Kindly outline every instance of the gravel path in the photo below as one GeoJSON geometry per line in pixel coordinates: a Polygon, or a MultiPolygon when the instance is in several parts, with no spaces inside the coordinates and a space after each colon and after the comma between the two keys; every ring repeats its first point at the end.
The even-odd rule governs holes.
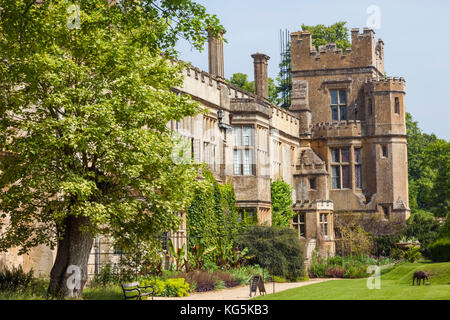
{"type": "MultiPolygon", "coordinates": [[[[191,293],[189,296],[180,298],[156,297],[155,296],[154,300],[246,300],[250,299],[249,292],[249,285],[241,286],[240,287],[230,288],[219,290],[201,293],[191,293]]],[[[339,280],[337,279],[314,279],[306,281],[301,282],[289,283],[275,283],[275,292],[283,291],[289,289],[327,281],[334,280],[339,280]]],[[[265,283],[265,286],[267,294],[273,293],[273,284],[273,282],[265,283]]],[[[259,295],[259,289],[256,294],[259,295]]]]}

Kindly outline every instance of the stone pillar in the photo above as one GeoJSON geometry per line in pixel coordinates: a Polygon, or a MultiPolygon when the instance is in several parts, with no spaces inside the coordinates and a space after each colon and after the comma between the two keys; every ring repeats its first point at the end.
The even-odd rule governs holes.
{"type": "Polygon", "coordinates": [[[268,91],[268,61],[270,57],[264,54],[260,53],[256,53],[250,56],[254,59],[254,72],[255,94],[261,97],[267,99],[269,98],[268,91]]]}
{"type": "MultiPolygon", "coordinates": [[[[223,40],[219,39],[208,33],[208,50],[209,72],[211,74],[223,78],[224,78],[224,51],[223,40]]],[[[222,36],[227,32],[223,29],[219,35],[222,36]]]]}

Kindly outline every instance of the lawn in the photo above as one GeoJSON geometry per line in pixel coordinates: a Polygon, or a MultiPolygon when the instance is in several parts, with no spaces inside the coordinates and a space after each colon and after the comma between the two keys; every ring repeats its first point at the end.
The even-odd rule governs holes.
{"type": "Polygon", "coordinates": [[[430,300],[450,300],[450,262],[440,263],[419,262],[417,263],[403,263],[392,268],[381,274],[381,288],[369,290],[367,286],[367,279],[350,279],[330,281],[306,286],[264,296],[259,296],[254,300],[419,300],[423,299],[430,300]],[[431,271],[431,275],[430,285],[420,286],[412,285],[412,277],[414,272],[420,270],[427,271],[431,271]]]}

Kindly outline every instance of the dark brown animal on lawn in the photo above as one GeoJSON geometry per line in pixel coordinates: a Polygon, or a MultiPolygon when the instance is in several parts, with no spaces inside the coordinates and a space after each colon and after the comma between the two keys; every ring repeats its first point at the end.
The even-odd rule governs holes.
{"type": "Polygon", "coordinates": [[[423,280],[423,284],[425,284],[425,279],[428,280],[429,280],[430,272],[418,271],[416,272],[414,272],[413,279],[413,285],[414,287],[414,282],[417,278],[417,285],[421,286],[420,285],[421,280],[423,280]]]}

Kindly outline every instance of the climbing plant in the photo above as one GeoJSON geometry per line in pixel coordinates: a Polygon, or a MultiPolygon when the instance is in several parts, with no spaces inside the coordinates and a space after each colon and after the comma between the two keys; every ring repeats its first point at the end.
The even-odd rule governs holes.
{"type": "MultiPolygon", "coordinates": [[[[199,246],[207,250],[208,254],[204,254],[202,263],[209,262],[215,263],[220,254],[223,260],[223,256],[221,248],[234,246],[234,236],[243,230],[244,224],[240,222],[235,197],[234,189],[231,183],[219,184],[209,170],[203,169],[203,179],[195,191],[195,196],[187,212],[187,220],[188,250],[193,254],[197,247],[199,246]]],[[[198,260],[194,263],[198,264],[198,260]]]]}
{"type": "Polygon", "coordinates": [[[271,191],[272,213],[272,225],[282,227],[288,227],[290,220],[294,217],[294,212],[292,209],[293,202],[292,197],[292,193],[293,189],[289,184],[281,179],[279,179],[271,182],[271,191]]]}

